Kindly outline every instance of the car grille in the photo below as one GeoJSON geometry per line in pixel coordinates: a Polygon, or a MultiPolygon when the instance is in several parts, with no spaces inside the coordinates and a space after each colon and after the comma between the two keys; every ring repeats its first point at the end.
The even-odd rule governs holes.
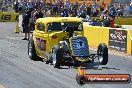
{"type": "Polygon", "coordinates": [[[71,40],[72,44],[71,42],[72,46],[72,48],[73,54],[74,56],[78,56],[80,57],[83,56],[81,57],[85,56],[84,57],[89,55],[89,49],[87,39],[84,37],[72,37],[71,40]]]}

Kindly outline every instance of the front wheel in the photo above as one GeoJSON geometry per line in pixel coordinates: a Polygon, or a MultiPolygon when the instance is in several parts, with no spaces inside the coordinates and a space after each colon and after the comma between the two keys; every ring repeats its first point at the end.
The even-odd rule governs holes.
{"type": "Polygon", "coordinates": [[[52,59],[52,63],[54,67],[55,68],[59,68],[60,66],[60,61],[61,57],[60,52],[61,54],[61,50],[58,46],[54,46],[52,49],[52,57],[51,55],[52,59]]]}
{"type": "Polygon", "coordinates": [[[40,60],[41,59],[37,56],[35,47],[34,43],[32,39],[30,39],[28,43],[28,54],[30,59],[36,61],[40,60]]]}
{"type": "Polygon", "coordinates": [[[108,49],[106,45],[107,44],[102,43],[100,44],[99,44],[97,52],[98,56],[99,62],[101,65],[106,65],[108,62],[108,49]]]}

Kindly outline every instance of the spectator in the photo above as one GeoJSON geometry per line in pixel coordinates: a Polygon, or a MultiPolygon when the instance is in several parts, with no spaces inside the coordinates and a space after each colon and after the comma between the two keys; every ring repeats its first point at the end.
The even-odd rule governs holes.
{"type": "Polygon", "coordinates": [[[29,0],[28,4],[28,8],[31,13],[34,9],[34,3],[30,0],[29,0]]]}
{"type": "Polygon", "coordinates": [[[18,8],[19,13],[22,13],[22,3],[23,2],[19,1],[18,8]]]}
{"type": "Polygon", "coordinates": [[[112,5],[110,9],[109,10],[108,15],[110,22],[110,27],[114,27],[114,20],[117,14],[117,13],[113,5],[112,5]]]}
{"type": "Polygon", "coordinates": [[[107,10],[103,11],[103,14],[99,17],[103,19],[103,22],[104,26],[108,27],[112,27],[113,29],[114,25],[114,20],[116,16],[116,12],[117,13],[113,5],[112,4],[110,9],[109,7],[109,11],[107,10]]]}
{"type": "Polygon", "coordinates": [[[18,6],[19,4],[18,0],[16,0],[14,4],[14,9],[17,14],[19,10],[18,6]]]}
{"type": "Polygon", "coordinates": [[[131,0],[130,5],[131,7],[132,5],[132,0],[131,0]]]}
{"type": "Polygon", "coordinates": [[[32,11],[31,16],[32,22],[35,23],[36,21],[36,15],[37,11],[34,7],[34,11],[32,11]]]}
{"type": "Polygon", "coordinates": [[[107,8],[108,12],[112,6],[112,3],[109,3],[107,8]]]}
{"type": "Polygon", "coordinates": [[[30,11],[27,9],[25,9],[25,12],[27,13],[24,14],[22,23],[23,31],[25,34],[25,35],[24,39],[21,40],[29,40],[30,34],[30,27],[29,29],[30,23],[31,14],[30,11]]]}
{"type": "Polygon", "coordinates": [[[34,3],[36,4],[34,5],[35,9],[39,9],[43,7],[42,5],[43,5],[40,0],[36,0],[38,1],[34,3]]]}
{"type": "Polygon", "coordinates": [[[36,20],[40,18],[43,18],[43,13],[41,9],[37,9],[37,11],[35,15],[36,19],[36,20]]]}
{"type": "Polygon", "coordinates": [[[58,11],[57,3],[53,3],[52,7],[52,11],[53,15],[56,15],[58,11]]]}
{"type": "Polygon", "coordinates": [[[50,10],[51,11],[52,10],[52,6],[53,4],[51,0],[49,0],[47,4],[47,11],[50,10]]]}
{"type": "Polygon", "coordinates": [[[125,17],[128,16],[128,4],[126,4],[124,8],[124,13],[125,17]]]}
{"type": "Polygon", "coordinates": [[[82,13],[86,15],[86,6],[85,2],[83,2],[79,9],[79,13],[82,13]]]}
{"type": "Polygon", "coordinates": [[[71,16],[72,17],[76,17],[77,15],[75,10],[72,10],[71,13],[70,17],[71,16]]]}
{"type": "Polygon", "coordinates": [[[64,4],[63,0],[58,0],[57,5],[59,15],[61,12],[61,7],[65,6],[64,5],[64,4]]]}
{"type": "Polygon", "coordinates": [[[104,2],[103,1],[100,5],[100,11],[103,12],[105,8],[105,6],[106,6],[104,2]]]}
{"type": "Polygon", "coordinates": [[[45,16],[48,17],[52,16],[51,15],[51,10],[50,10],[46,11],[46,12],[45,16]]]}
{"type": "Polygon", "coordinates": [[[77,17],[78,8],[79,6],[78,2],[75,2],[73,5],[72,9],[74,12],[77,17]]]}
{"type": "Polygon", "coordinates": [[[30,25],[30,29],[31,31],[35,30],[35,28],[36,16],[37,10],[35,8],[31,13],[31,19],[30,23],[31,21],[30,25]]]}
{"type": "Polygon", "coordinates": [[[118,7],[117,8],[118,16],[122,17],[123,15],[123,8],[121,4],[119,3],[118,7]]]}
{"type": "Polygon", "coordinates": [[[61,8],[61,16],[64,17],[68,17],[68,12],[66,11],[65,10],[62,6],[61,8]]]}
{"type": "Polygon", "coordinates": [[[69,14],[70,6],[71,6],[68,0],[66,0],[66,3],[64,3],[64,8],[67,14],[68,12],[69,14]]]}
{"type": "Polygon", "coordinates": [[[26,12],[25,11],[27,10],[28,6],[27,1],[25,0],[23,1],[22,2],[22,15],[25,15],[26,12]]]}
{"type": "Polygon", "coordinates": [[[93,9],[92,7],[93,17],[97,17],[98,13],[97,11],[98,5],[95,1],[93,5],[92,4],[93,9]]]}
{"type": "Polygon", "coordinates": [[[46,13],[46,0],[43,0],[42,5],[43,6],[42,9],[45,15],[46,13]]]}
{"type": "Polygon", "coordinates": [[[5,7],[4,3],[3,5],[4,1],[2,1],[1,6],[1,11],[4,12],[5,11],[5,7]]]}
{"type": "Polygon", "coordinates": [[[3,1],[1,0],[0,0],[0,11],[2,8],[3,1]]]}
{"type": "Polygon", "coordinates": [[[87,15],[91,16],[92,6],[90,0],[87,7],[87,15]]]}
{"type": "Polygon", "coordinates": [[[103,11],[103,12],[100,17],[101,19],[102,20],[104,21],[102,22],[104,27],[110,27],[110,19],[108,17],[108,10],[107,10],[103,11]]]}
{"type": "Polygon", "coordinates": [[[80,13],[79,17],[84,18],[86,18],[86,16],[85,12],[81,12],[81,15],[80,13]]]}

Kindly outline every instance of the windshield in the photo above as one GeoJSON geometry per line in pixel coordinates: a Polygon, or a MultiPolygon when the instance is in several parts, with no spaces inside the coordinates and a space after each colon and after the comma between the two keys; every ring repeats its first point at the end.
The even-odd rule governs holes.
{"type": "Polygon", "coordinates": [[[66,28],[69,27],[75,29],[74,31],[83,31],[83,27],[81,22],[51,22],[53,23],[48,23],[47,27],[48,25],[48,31],[51,31],[49,32],[54,31],[61,31],[66,28]]]}

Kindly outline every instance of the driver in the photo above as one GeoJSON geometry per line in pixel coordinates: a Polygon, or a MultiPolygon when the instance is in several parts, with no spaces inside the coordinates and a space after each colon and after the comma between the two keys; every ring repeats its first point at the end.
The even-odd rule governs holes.
{"type": "Polygon", "coordinates": [[[67,27],[66,26],[65,31],[68,32],[69,39],[70,38],[74,36],[78,36],[74,33],[74,31],[78,31],[78,28],[76,27],[67,27]]]}

